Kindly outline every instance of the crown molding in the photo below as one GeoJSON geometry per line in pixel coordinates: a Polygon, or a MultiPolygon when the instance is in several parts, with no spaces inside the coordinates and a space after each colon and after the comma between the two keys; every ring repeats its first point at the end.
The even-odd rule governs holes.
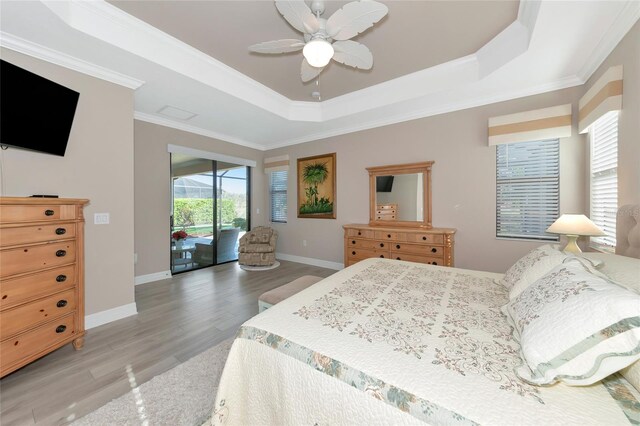
{"type": "Polygon", "coordinates": [[[262,151],[268,149],[263,145],[257,144],[246,140],[222,133],[187,124],[174,120],[138,111],[134,111],[134,119],[187,132],[215,139],[225,142],[231,143],[262,151]]]}
{"type": "Polygon", "coordinates": [[[20,53],[76,71],[106,81],[135,90],[143,85],[145,82],[109,69],[94,64],[38,44],[5,32],[0,31],[0,46],[20,53]]]}
{"type": "Polygon", "coordinates": [[[490,96],[481,96],[461,102],[455,102],[403,113],[394,114],[379,120],[373,120],[353,125],[346,126],[328,131],[318,132],[301,137],[289,139],[276,144],[269,145],[266,151],[270,150],[346,134],[413,120],[462,110],[535,95],[581,85],[585,82],[577,76],[571,76],[552,82],[534,86],[519,90],[514,90],[490,96]]]}
{"type": "Polygon", "coordinates": [[[623,9],[597,46],[593,51],[592,55],[588,59],[578,73],[578,76],[586,83],[593,74],[620,42],[628,32],[640,18],[640,1],[628,0],[623,9]]]}
{"type": "MultiPolygon", "coordinates": [[[[77,30],[193,79],[287,119],[289,118],[291,100],[262,84],[193,47],[131,15],[103,0],[69,0],[64,2],[53,0],[42,0],[43,4],[67,24],[77,30]]],[[[311,121],[318,121],[316,117],[309,117],[311,121]]]]}

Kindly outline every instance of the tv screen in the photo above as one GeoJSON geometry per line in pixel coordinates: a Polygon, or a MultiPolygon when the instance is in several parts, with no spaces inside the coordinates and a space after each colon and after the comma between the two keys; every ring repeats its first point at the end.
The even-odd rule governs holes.
{"type": "Polygon", "coordinates": [[[16,147],[60,156],[64,156],[79,96],[79,93],[21,68],[5,61],[0,61],[0,145],[16,147]]]}
{"type": "Polygon", "coordinates": [[[394,176],[377,176],[376,179],[376,192],[391,192],[392,190],[393,182],[394,180],[394,176]]]}

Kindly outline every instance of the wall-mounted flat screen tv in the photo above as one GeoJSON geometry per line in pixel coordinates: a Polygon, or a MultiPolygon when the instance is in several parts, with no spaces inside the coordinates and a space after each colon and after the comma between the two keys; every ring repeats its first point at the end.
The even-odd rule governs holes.
{"type": "Polygon", "coordinates": [[[377,176],[376,179],[376,192],[391,192],[392,190],[393,183],[394,179],[394,176],[390,175],[391,176],[377,176]]]}
{"type": "Polygon", "coordinates": [[[0,66],[0,145],[21,148],[60,156],[64,157],[79,97],[79,93],[61,85],[2,60],[0,66]]]}

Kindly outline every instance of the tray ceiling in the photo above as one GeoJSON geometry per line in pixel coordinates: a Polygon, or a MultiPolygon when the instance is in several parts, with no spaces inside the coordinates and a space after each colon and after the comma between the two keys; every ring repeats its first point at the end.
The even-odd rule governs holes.
{"type": "MultiPolygon", "coordinates": [[[[474,53],[517,19],[519,1],[511,0],[494,1],[386,1],[389,11],[388,15],[372,28],[354,39],[368,46],[374,55],[374,68],[368,71],[356,70],[332,61],[319,78],[319,89],[324,100],[368,87],[474,53]]],[[[292,100],[311,101],[311,93],[315,89],[315,80],[305,84],[300,79],[301,51],[283,55],[259,55],[248,51],[248,45],[264,41],[287,38],[301,38],[301,34],[294,30],[278,12],[272,1],[167,1],[126,0],[109,2],[126,12],[186,43],[259,82],[292,100]]],[[[327,1],[323,17],[327,18],[347,2],[327,1]]]]}
{"type": "MultiPolygon", "coordinates": [[[[490,41],[478,40],[476,44],[465,44],[460,37],[489,18],[472,7],[479,5],[491,9],[496,4],[482,0],[472,2],[460,14],[461,27],[443,26],[439,34],[427,33],[425,29],[437,26],[416,24],[411,13],[396,31],[407,31],[409,42],[419,41],[424,49],[442,48],[427,54],[416,54],[415,48],[401,54],[402,40],[382,50],[382,55],[397,55],[394,65],[410,73],[375,84],[365,80],[365,88],[355,90],[364,78],[374,78],[379,67],[366,74],[333,66],[331,71],[354,79],[349,93],[344,94],[317,102],[293,100],[259,80],[269,61],[275,63],[280,74],[285,74],[282,62],[290,57],[252,58],[246,49],[252,42],[287,36],[288,26],[276,12],[270,0],[257,3],[277,26],[264,28],[264,36],[239,43],[243,55],[255,61],[256,80],[203,51],[104,1],[0,1],[0,46],[135,90],[135,118],[262,150],[327,138],[338,135],[560,89],[583,84],[640,18],[640,3],[636,0],[612,1],[521,1],[518,6],[517,19],[492,38],[487,29],[483,30],[490,41]],[[406,63],[418,68],[431,63],[437,64],[411,73],[406,63]]],[[[382,64],[374,36],[385,35],[393,20],[387,18],[366,42],[374,50],[376,65],[382,64]]],[[[283,81],[305,96],[311,87],[302,86],[297,73],[299,62],[296,58],[293,77],[286,76],[283,81]]],[[[226,49],[234,37],[245,37],[246,27],[236,22],[237,30],[216,40],[226,49]]],[[[435,3],[444,8],[457,5],[456,1],[439,2],[425,1],[408,7],[435,3]]],[[[224,14],[211,19],[210,27],[215,27],[224,14]]],[[[321,76],[321,87],[328,89],[329,79],[321,76]]],[[[391,8],[390,17],[397,2],[383,0],[391,8]]],[[[245,20],[232,14],[227,20],[245,20]]]]}

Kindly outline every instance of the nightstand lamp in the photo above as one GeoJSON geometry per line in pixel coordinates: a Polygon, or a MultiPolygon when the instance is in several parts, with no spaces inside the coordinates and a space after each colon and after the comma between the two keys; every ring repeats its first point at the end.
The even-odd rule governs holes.
{"type": "Polygon", "coordinates": [[[545,232],[564,235],[568,238],[568,242],[564,250],[565,252],[576,253],[580,253],[582,252],[577,243],[577,238],[580,236],[600,236],[607,235],[588,218],[584,215],[580,214],[564,214],[554,222],[545,232]]]}

